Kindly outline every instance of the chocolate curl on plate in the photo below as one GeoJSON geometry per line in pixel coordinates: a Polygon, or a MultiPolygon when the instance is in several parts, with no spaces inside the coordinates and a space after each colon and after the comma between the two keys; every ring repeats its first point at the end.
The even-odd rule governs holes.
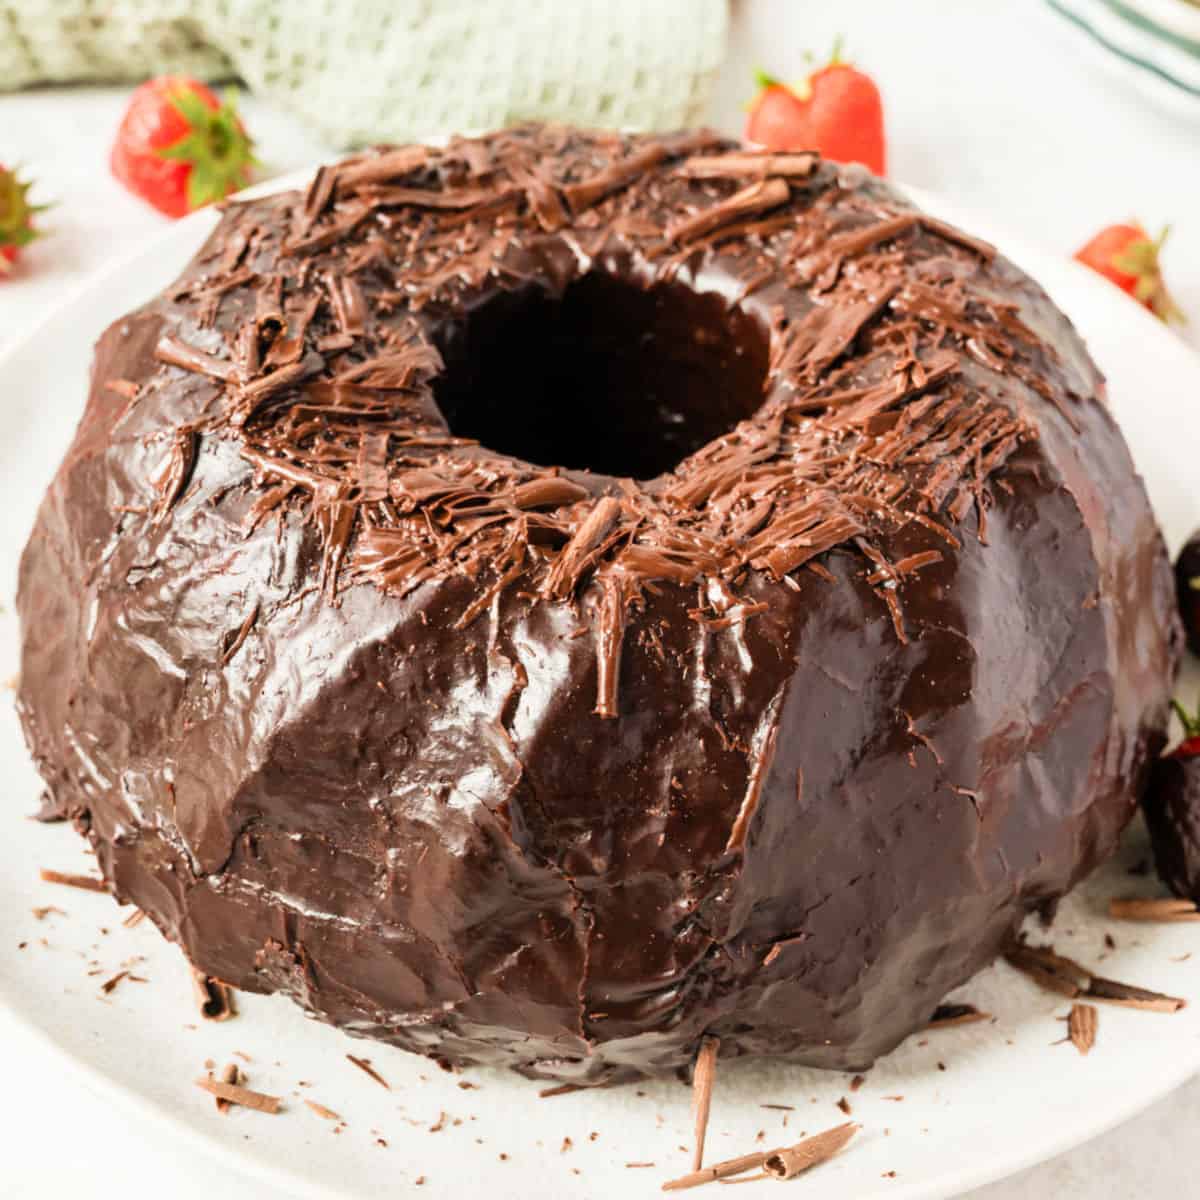
{"type": "Polygon", "coordinates": [[[705,1036],[701,1041],[694,1068],[692,1102],[694,1114],[694,1129],[693,1170],[699,1170],[703,1163],[703,1157],[718,1055],[721,1041],[716,1036],[705,1036]]]}
{"type": "Polygon", "coordinates": [[[194,994],[202,1017],[206,1020],[217,1022],[228,1020],[236,1016],[236,1008],[233,996],[233,989],[223,982],[193,967],[191,969],[194,994]]]}

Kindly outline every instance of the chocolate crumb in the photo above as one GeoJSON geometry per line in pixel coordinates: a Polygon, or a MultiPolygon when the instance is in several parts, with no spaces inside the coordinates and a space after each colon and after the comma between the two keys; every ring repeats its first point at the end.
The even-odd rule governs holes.
{"type": "Polygon", "coordinates": [[[842,1097],[836,1102],[836,1106],[846,1115],[852,1115],[852,1108],[846,1097],[842,1097]]]}
{"type": "Polygon", "coordinates": [[[849,1085],[849,1089],[852,1093],[858,1091],[866,1081],[866,1076],[859,1074],[853,1077],[849,1085]]]}

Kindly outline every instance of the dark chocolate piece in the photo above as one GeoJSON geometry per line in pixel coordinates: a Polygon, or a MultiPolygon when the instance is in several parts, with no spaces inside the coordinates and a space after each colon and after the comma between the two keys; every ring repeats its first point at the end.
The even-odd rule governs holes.
{"type": "Polygon", "coordinates": [[[111,327],[100,342],[87,412],[41,510],[21,566],[21,718],[57,812],[77,819],[118,899],[142,908],[203,972],[244,990],[286,992],[323,1019],[450,1063],[503,1063],[538,1077],[590,1085],[689,1067],[706,1035],[726,1053],[861,1070],[927,1021],[942,997],[1004,949],[1025,913],[1055,899],[1112,852],[1162,740],[1179,646],[1170,562],[1086,349],[1040,288],[988,246],[922,215],[877,179],[802,156],[757,157],[706,132],[667,139],[526,126],[446,147],[379,150],[326,169],[308,190],[233,205],[177,286],[111,327]]]}
{"type": "Polygon", "coordinates": [[[1196,530],[1179,553],[1175,566],[1177,595],[1189,646],[1194,654],[1200,655],[1200,530],[1196,530]]]}

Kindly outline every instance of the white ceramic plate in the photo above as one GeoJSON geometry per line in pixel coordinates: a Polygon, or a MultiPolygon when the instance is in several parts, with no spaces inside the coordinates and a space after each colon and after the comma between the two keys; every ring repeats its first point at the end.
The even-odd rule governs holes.
{"type": "MultiPolygon", "coordinates": [[[[477,1188],[500,1200],[658,1195],[659,1183],[688,1169],[688,1091],[673,1081],[539,1100],[537,1084],[490,1071],[451,1077],[422,1059],[346,1037],[309,1021],[284,999],[241,997],[239,1018],[217,1025],[197,1021],[182,957],[146,923],[127,930],[110,898],[38,882],[37,867],[85,871],[91,864],[72,831],[20,819],[33,810],[40,790],[9,702],[0,705],[0,767],[6,779],[0,853],[0,1039],[35,1036],[91,1088],[131,1113],[131,1129],[154,1125],[200,1161],[206,1149],[292,1195],[328,1198],[404,1194],[424,1176],[423,1197],[457,1197],[477,1188]],[[248,1054],[250,1085],[286,1097],[283,1115],[217,1114],[211,1099],[191,1085],[208,1058],[223,1065],[236,1050],[248,1054]],[[347,1061],[347,1052],[367,1056],[392,1086],[387,1092],[347,1061]],[[135,955],[129,969],[150,982],[124,981],[105,997],[99,987],[135,955]],[[345,1117],[344,1130],[317,1117],[301,1103],[304,1095],[345,1117]],[[70,915],[33,918],[31,907],[56,904],[70,915]]],[[[709,1133],[709,1161],[793,1140],[845,1120],[836,1102],[847,1095],[864,1130],[846,1153],[797,1184],[811,1200],[933,1200],[986,1183],[1075,1145],[1136,1113],[1200,1069],[1200,1003],[1169,1016],[1107,1008],[1101,1011],[1098,1045],[1087,1059],[1061,1041],[1066,1007],[1000,964],[981,974],[960,992],[997,1020],[913,1037],[851,1093],[849,1077],[759,1063],[721,1069],[709,1133]]],[[[13,602],[17,561],[38,501],[81,413],[93,340],[107,323],[169,283],[213,225],[209,213],[179,223],[73,298],[26,342],[0,358],[0,387],[6,418],[0,462],[0,680],[17,670],[17,630],[13,602]]],[[[1043,282],[1079,325],[1110,380],[1112,400],[1173,547],[1200,521],[1192,436],[1200,391],[1200,359],[1112,287],[1071,263],[1039,254],[931,195],[920,197],[923,205],[992,239],[1043,282]]],[[[1065,902],[1052,936],[1057,947],[1114,977],[1200,1001],[1200,939],[1194,925],[1132,926],[1104,919],[1107,897],[1156,886],[1126,872],[1146,851],[1138,827],[1121,856],[1065,902]]]]}

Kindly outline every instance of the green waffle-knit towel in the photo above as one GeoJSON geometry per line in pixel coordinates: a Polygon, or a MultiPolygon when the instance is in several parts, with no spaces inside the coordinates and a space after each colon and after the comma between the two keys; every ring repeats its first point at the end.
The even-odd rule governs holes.
{"type": "Polygon", "coordinates": [[[708,88],[723,53],[728,0],[205,0],[0,0],[0,91],[45,83],[131,81],[162,73],[189,73],[209,80],[241,77],[251,89],[297,114],[331,142],[347,146],[461,130],[481,130],[532,118],[615,127],[667,128],[692,124],[701,118],[708,88]]]}

